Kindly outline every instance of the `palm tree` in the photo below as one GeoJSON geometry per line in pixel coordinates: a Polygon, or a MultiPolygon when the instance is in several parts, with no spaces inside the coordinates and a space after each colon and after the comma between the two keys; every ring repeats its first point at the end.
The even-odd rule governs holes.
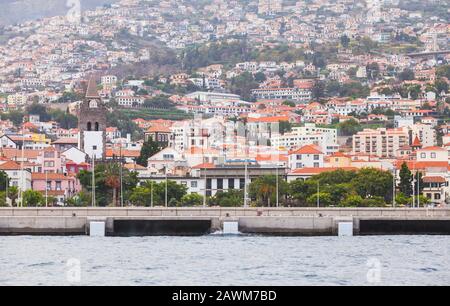
{"type": "Polygon", "coordinates": [[[117,192],[120,186],[120,169],[118,164],[116,163],[111,163],[107,165],[105,173],[105,184],[107,187],[112,188],[113,194],[113,206],[117,206],[117,192]]]}
{"type": "Polygon", "coordinates": [[[8,189],[8,193],[7,195],[11,202],[12,207],[15,207],[16,205],[16,201],[18,197],[19,191],[18,187],[14,186],[13,186],[9,188],[8,189]]]}
{"type": "Polygon", "coordinates": [[[276,177],[274,176],[261,176],[253,182],[250,186],[250,190],[252,197],[254,197],[260,200],[263,204],[267,204],[268,207],[272,206],[271,205],[271,198],[275,195],[276,191],[276,177]]]}

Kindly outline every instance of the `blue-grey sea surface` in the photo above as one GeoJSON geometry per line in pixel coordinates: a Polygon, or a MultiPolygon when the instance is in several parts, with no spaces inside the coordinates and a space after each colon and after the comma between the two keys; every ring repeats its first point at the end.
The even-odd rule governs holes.
{"type": "Polygon", "coordinates": [[[380,236],[358,237],[280,237],[211,235],[202,237],[156,237],[134,238],[54,237],[0,237],[0,285],[198,285],[284,285],[288,286],[309,285],[450,285],[450,236],[380,236]]]}

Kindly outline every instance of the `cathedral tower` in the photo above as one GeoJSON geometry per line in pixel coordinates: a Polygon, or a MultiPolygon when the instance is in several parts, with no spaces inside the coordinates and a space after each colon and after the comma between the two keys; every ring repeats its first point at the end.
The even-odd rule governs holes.
{"type": "Polygon", "coordinates": [[[86,92],[85,98],[78,108],[78,117],[79,125],[78,125],[80,136],[80,143],[79,148],[87,154],[91,158],[101,159],[105,158],[106,152],[106,119],[107,109],[98,93],[96,81],[92,78],[89,81],[86,92]]]}

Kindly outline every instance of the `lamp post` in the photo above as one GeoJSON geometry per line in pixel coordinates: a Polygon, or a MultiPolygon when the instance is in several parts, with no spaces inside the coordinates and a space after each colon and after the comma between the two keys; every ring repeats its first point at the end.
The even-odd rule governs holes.
{"type": "Polygon", "coordinates": [[[320,182],[318,179],[317,184],[317,208],[320,208],[320,182]]]}
{"type": "Polygon", "coordinates": [[[92,207],[95,207],[96,205],[96,197],[95,176],[95,154],[93,154],[92,157],[92,207]]]}
{"type": "Polygon", "coordinates": [[[45,199],[45,206],[48,207],[48,171],[43,170],[45,171],[46,190],[45,199]]]}
{"type": "Polygon", "coordinates": [[[396,170],[394,165],[393,172],[393,208],[396,208],[396,170]]]}

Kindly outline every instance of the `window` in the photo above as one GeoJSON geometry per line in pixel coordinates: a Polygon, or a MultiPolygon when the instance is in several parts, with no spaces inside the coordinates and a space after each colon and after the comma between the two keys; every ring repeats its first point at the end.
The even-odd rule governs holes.
{"type": "Polygon", "coordinates": [[[302,155],[297,155],[297,160],[301,160],[302,159],[302,155]]]}
{"type": "Polygon", "coordinates": [[[319,168],[320,166],[320,164],[318,163],[314,163],[314,168],[319,168]]]}
{"type": "Polygon", "coordinates": [[[314,155],[314,160],[317,160],[315,161],[319,160],[320,156],[318,155],[314,155]]]}
{"type": "Polygon", "coordinates": [[[240,189],[244,189],[245,187],[245,179],[241,178],[240,181],[240,189]]]}
{"type": "Polygon", "coordinates": [[[95,145],[91,148],[93,148],[93,150],[97,150],[97,146],[95,145]]]}
{"type": "Polygon", "coordinates": [[[61,181],[57,181],[56,184],[56,190],[58,191],[62,190],[62,185],[61,181]]]}
{"type": "Polygon", "coordinates": [[[233,179],[229,179],[228,182],[228,188],[231,189],[235,189],[235,180],[233,179]]]}
{"type": "Polygon", "coordinates": [[[198,186],[198,182],[196,181],[191,181],[191,188],[197,188],[198,186]]]}
{"type": "Polygon", "coordinates": [[[223,179],[217,179],[217,189],[222,190],[223,188],[223,179]]]}
{"type": "Polygon", "coordinates": [[[87,131],[91,131],[92,129],[92,124],[93,123],[89,122],[87,124],[87,131]]]}
{"type": "Polygon", "coordinates": [[[440,200],[441,198],[441,196],[438,192],[436,195],[435,193],[435,197],[434,195],[435,200],[440,200]]]}
{"type": "Polygon", "coordinates": [[[51,191],[52,190],[51,181],[47,181],[46,184],[46,189],[47,191],[51,191]]]}
{"type": "Polygon", "coordinates": [[[99,123],[97,122],[95,122],[95,131],[99,131],[99,123]]]}
{"type": "Polygon", "coordinates": [[[44,152],[44,158],[53,158],[55,157],[54,152],[44,152]]]}
{"type": "Polygon", "coordinates": [[[174,159],[174,155],[170,154],[163,154],[163,159],[166,160],[172,160],[174,159]]]}
{"type": "Polygon", "coordinates": [[[89,108],[98,108],[98,104],[96,100],[91,100],[89,103],[89,108]]]}
{"type": "Polygon", "coordinates": [[[45,161],[44,163],[44,167],[54,167],[55,165],[54,161],[45,161]]]}
{"type": "Polygon", "coordinates": [[[422,158],[426,158],[426,153],[421,153],[420,156],[422,158]]]}
{"type": "Polygon", "coordinates": [[[436,153],[431,153],[431,158],[435,159],[436,157],[436,153]]]}

